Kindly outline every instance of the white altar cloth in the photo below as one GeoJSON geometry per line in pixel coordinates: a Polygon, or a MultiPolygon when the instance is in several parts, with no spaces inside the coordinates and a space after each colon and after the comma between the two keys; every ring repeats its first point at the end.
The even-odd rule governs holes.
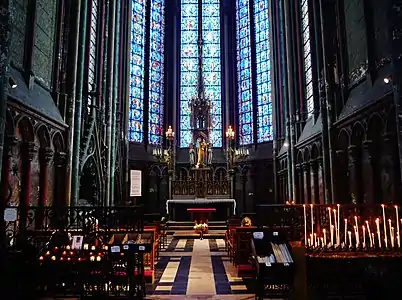
{"type": "Polygon", "coordinates": [[[193,199],[170,199],[166,201],[166,211],[168,215],[169,213],[169,204],[172,203],[194,204],[204,204],[223,203],[232,203],[233,205],[233,215],[237,214],[236,213],[236,203],[235,199],[216,199],[200,198],[197,198],[193,199]]]}

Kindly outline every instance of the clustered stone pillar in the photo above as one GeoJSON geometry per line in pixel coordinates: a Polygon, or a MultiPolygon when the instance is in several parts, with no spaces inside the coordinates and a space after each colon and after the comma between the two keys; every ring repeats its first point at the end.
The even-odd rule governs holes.
{"type": "Polygon", "coordinates": [[[350,182],[349,182],[352,201],[354,204],[358,203],[358,198],[359,194],[358,189],[358,180],[357,159],[357,146],[351,144],[348,148],[348,158],[349,178],[350,182]]]}
{"type": "Polygon", "coordinates": [[[321,204],[325,204],[325,197],[324,180],[325,174],[323,164],[323,156],[322,158],[321,156],[317,158],[317,172],[318,198],[317,196],[318,200],[317,203],[321,204]]]}
{"type": "Polygon", "coordinates": [[[3,169],[2,176],[2,183],[3,191],[2,191],[4,199],[3,198],[4,204],[6,207],[9,203],[8,202],[10,196],[9,189],[10,176],[11,168],[11,159],[13,155],[13,150],[15,146],[16,146],[18,141],[14,136],[10,137],[7,137],[5,141],[3,164],[2,169],[3,169]]]}
{"type": "Polygon", "coordinates": [[[374,201],[375,190],[374,187],[375,186],[374,179],[374,174],[372,160],[372,142],[371,140],[367,140],[363,142],[363,153],[362,151],[363,160],[362,164],[363,170],[362,175],[365,194],[363,195],[363,199],[364,203],[373,203],[374,201]]]}
{"type": "Polygon", "coordinates": [[[303,172],[304,190],[304,203],[307,204],[311,203],[310,192],[310,179],[312,179],[308,176],[309,174],[309,168],[310,168],[308,163],[304,163],[302,167],[303,167],[303,172]]]}
{"type": "Polygon", "coordinates": [[[39,204],[39,208],[38,215],[36,218],[36,227],[42,227],[45,216],[45,208],[48,203],[48,191],[49,185],[48,187],[49,177],[49,165],[52,160],[53,156],[53,151],[49,148],[42,148],[40,154],[41,169],[40,174],[41,178],[40,179],[40,187],[39,204]]]}

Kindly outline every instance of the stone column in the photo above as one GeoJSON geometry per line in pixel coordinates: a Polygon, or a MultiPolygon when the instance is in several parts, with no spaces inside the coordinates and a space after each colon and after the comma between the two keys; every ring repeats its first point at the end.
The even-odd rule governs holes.
{"type": "Polygon", "coordinates": [[[317,202],[318,196],[318,191],[317,172],[317,161],[315,160],[310,160],[310,174],[311,198],[311,203],[314,204],[318,204],[318,200],[317,202]]]}
{"type": "Polygon", "coordinates": [[[387,133],[383,135],[383,149],[381,159],[381,183],[383,198],[383,203],[394,203],[395,199],[395,191],[397,184],[395,184],[395,176],[394,157],[394,152],[392,142],[390,135],[387,133]]]}
{"type": "Polygon", "coordinates": [[[8,201],[11,196],[10,188],[9,184],[10,178],[10,172],[12,172],[11,167],[11,159],[13,155],[13,148],[17,145],[18,141],[18,139],[15,136],[6,138],[5,142],[5,146],[3,155],[2,178],[2,198],[3,204],[7,206],[8,205],[8,201]]]}
{"type": "Polygon", "coordinates": [[[54,155],[54,175],[53,182],[54,186],[53,193],[53,203],[52,203],[54,207],[61,207],[66,205],[67,203],[67,199],[65,198],[64,187],[64,174],[66,166],[66,153],[62,152],[56,152],[54,155]]]}
{"type": "Polygon", "coordinates": [[[358,180],[357,159],[357,147],[354,145],[350,145],[348,148],[348,159],[349,181],[350,193],[351,195],[352,203],[359,203],[359,193],[358,180]]]}
{"type": "Polygon", "coordinates": [[[363,202],[366,203],[372,203],[374,202],[375,192],[375,188],[373,168],[372,161],[372,142],[371,140],[367,140],[363,142],[363,153],[362,172],[364,192],[363,197],[363,202]]]}
{"type": "Polygon", "coordinates": [[[299,181],[298,188],[298,196],[299,196],[297,200],[296,200],[298,204],[302,204],[305,203],[304,194],[303,176],[303,168],[301,164],[299,164],[298,167],[298,183],[299,181]]]}
{"type": "Polygon", "coordinates": [[[41,165],[40,170],[40,183],[39,206],[39,210],[36,217],[36,227],[42,227],[45,215],[45,207],[47,206],[48,194],[48,189],[49,169],[49,165],[53,156],[53,151],[49,148],[41,149],[40,156],[41,165]]]}
{"type": "Polygon", "coordinates": [[[310,189],[310,179],[311,179],[309,175],[310,168],[309,163],[304,163],[303,166],[303,170],[304,194],[304,203],[307,204],[311,203],[311,201],[310,194],[311,196],[310,189]]]}
{"type": "Polygon", "coordinates": [[[324,178],[325,174],[323,164],[323,157],[318,157],[317,160],[317,178],[318,202],[320,204],[325,204],[325,185],[324,178]]]}
{"type": "Polygon", "coordinates": [[[349,185],[349,179],[348,156],[346,151],[341,150],[337,150],[336,152],[338,165],[337,163],[336,168],[333,172],[336,184],[334,185],[336,198],[334,199],[334,203],[343,203],[348,204],[350,200],[349,185]]]}

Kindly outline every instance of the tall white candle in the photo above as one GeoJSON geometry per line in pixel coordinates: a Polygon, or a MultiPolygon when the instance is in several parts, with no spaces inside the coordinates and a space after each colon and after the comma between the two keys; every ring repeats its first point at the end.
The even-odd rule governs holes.
{"type": "Polygon", "coordinates": [[[399,248],[400,246],[400,229],[398,219],[399,221],[399,207],[396,205],[395,204],[396,216],[397,232],[397,244],[399,248]]]}
{"type": "Polygon", "coordinates": [[[394,227],[391,227],[391,245],[393,249],[395,245],[394,227]]]}
{"type": "Polygon", "coordinates": [[[360,243],[359,230],[358,223],[358,219],[356,215],[354,218],[355,218],[356,234],[356,241],[358,247],[360,243]]]}
{"type": "Polygon", "coordinates": [[[307,219],[306,206],[307,205],[303,204],[304,218],[304,233],[305,241],[305,245],[308,245],[307,240],[308,239],[307,234],[307,219]]]}
{"type": "Polygon", "coordinates": [[[362,245],[365,249],[366,245],[366,238],[365,227],[363,224],[362,229],[363,239],[363,243],[362,245]]]}
{"type": "Polygon", "coordinates": [[[380,205],[382,206],[383,218],[384,234],[385,247],[387,248],[388,244],[387,231],[386,219],[385,212],[385,206],[384,204],[380,205]]]}
{"type": "Polygon", "coordinates": [[[371,233],[373,245],[375,244],[375,234],[373,233],[371,233]]]}
{"type": "Polygon", "coordinates": [[[355,235],[356,247],[359,247],[359,243],[358,232],[358,227],[357,229],[355,225],[354,227],[355,235]]]}
{"type": "Polygon", "coordinates": [[[314,215],[313,208],[313,204],[311,204],[311,232],[313,236],[314,234],[314,215]]]}
{"type": "Polygon", "coordinates": [[[381,249],[381,235],[379,222],[379,218],[377,218],[375,222],[376,222],[377,229],[378,241],[378,245],[381,249]]]}
{"type": "Polygon", "coordinates": [[[325,247],[327,244],[326,240],[327,242],[326,235],[326,230],[324,227],[323,232],[323,242],[325,247]]]}
{"type": "Polygon", "coordinates": [[[392,233],[392,223],[391,219],[388,219],[389,228],[390,234],[390,239],[391,245],[393,248],[393,243],[392,238],[393,234],[392,233]]]}
{"type": "Polygon", "coordinates": [[[338,245],[338,241],[339,242],[337,238],[337,227],[338,229],[337,222],[336,209],[333,210],[334,216],[335,231],[336,235],[336,245],[338,245]]]}
{"type": "Polygon", "coordinates": [[[330,224],[330,242],[332,246],[334,242],[333,237],[334,239],[333,233],[334,235],[333,231],[332,222],[332,216],[331,209],[332,208],[328,207],[329,220],[330,224]]]}
{"type": "Polygon", "coordinates": [[[339,246],[340,244],[340,226],[341,228],[340,221],[340,206],[341,205],[337,204],[338,218],[337,223],[338,227],[337,232],[337,242],[339,246]]]}
{"type": "Polygon", "coordinates": [[[373,247],[373,241],[372,236],[370,230],[369,222],[367,221],[366,221],[368,236],[369,234],[370,246],[371,247],[373,247]]]}
{"type": "Polygon", "coordinates": [[[351,231],[348,231],[349,241],[349,247],[352,247],[352,235],[351,231]]]}
{"type": "Polygon", "coordinates": [[[345,246],[347,245],[347,219],[344,219],[345,225],[344,232],[345,246]]]}
{"type": "Polygon", "coordinates": [[[317,240],[317,236],[315,232],[314,235],[314,246],[317,247],[318,245],[317,240]]]}

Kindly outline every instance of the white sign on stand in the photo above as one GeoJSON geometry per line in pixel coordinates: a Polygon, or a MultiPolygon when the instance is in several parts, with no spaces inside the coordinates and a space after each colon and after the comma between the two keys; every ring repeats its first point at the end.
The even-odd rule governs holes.
{"type": "Polygon", "coordinates": [[[131,170],[130,173],[130,197],[137,197],[141,196],[142,190],[141,185],[142,187],[142,171],[140,170],[131,170]]]}

